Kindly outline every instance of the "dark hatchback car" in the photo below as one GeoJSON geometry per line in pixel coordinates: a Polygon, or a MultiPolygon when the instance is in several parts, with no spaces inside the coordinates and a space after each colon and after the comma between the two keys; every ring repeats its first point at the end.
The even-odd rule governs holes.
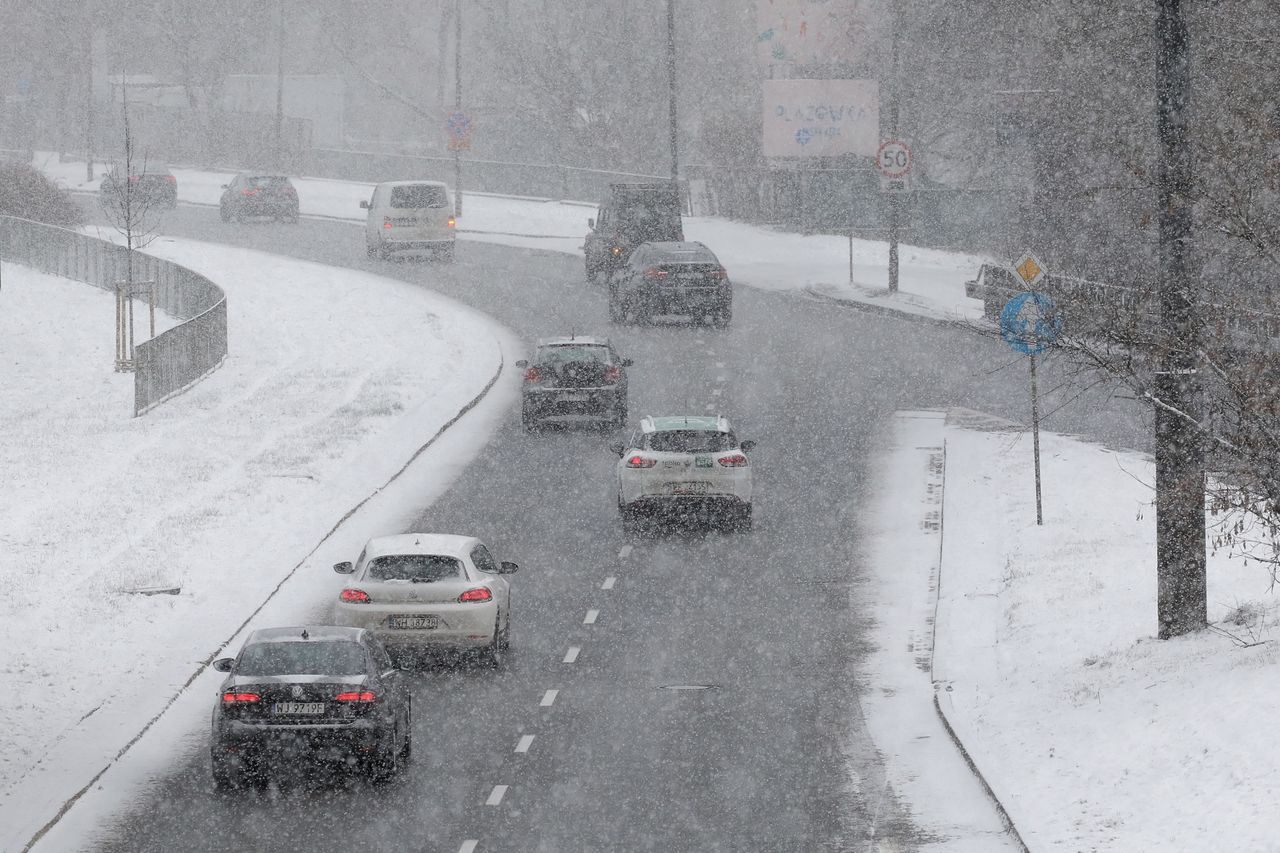
{"type": "Polygon", "coordinates": [[[635,322],[647,323],[656,315],[683,315],[695,322],[708,321],[717,327],[728,327],[732,317],[732,286],[726,271],[713,252],[700,242],[651,242],[637,247],[624,267],[609,282],[609,301],[610,321],[617,323],[635,322]]]}
{"type": "Polygon", "coordinates": [[[556,421],[563,423],[586,421],[616,428],[624,427],[628,416],[626,368],[632,365],[631,359],[621,358],[606,338],[571,336],[573,337],[539,340],[533,359],[516,361],[516,365],[525,369],[522,392],[522,417],[525,428],[530,431],[547,422],[556,421]]]}
{"type": "Polygon", "coordinates": [[[288,177],[279,175],[242,174],[236,176],[229,184],[225,185],[220,201],[220,212],[223,222],[238,221],[252,217],[266,217],[282,221],[297,223],[299,216],[299,202],[296,190],[288,177]]]}
{"type": "Polygon", "coordinates": [[[127,170],[120,164],[114,164],[100,182],[100,196],[104,204],[120,205],[126,199],[141,205],[175,208],[177,203],[177,180],[167,166],[157,163],[134,164],[133,174],[127,174],[127,170]]]}
{"type": "Polygon", "coordinates": [[[243,780],[263,784],[273,771],[299,767],[305,762],[322,762],[337,767],[354,769],[378,780],[395,774],[410,756],[412,716],[410,698],[404,675],[392,663],[383,646],[364,629],[326,626],[261,629],[250,635],[237,657],[215,660],[214,669],[228,673],[219,690],[212,718],[211,759],[213,781],[218,789],[230,789],[243,780]]]}

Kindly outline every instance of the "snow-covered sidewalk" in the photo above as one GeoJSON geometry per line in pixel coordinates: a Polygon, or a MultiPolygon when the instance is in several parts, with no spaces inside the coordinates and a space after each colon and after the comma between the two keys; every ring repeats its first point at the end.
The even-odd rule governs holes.
{"type": "MultiPolygon", "coordinates": [[[[800,235],[713,217],[685,217],[685,237],[703,242],[719,255],[735,283],[770,290],[802,290],[827,298],[936,319],[977,321],[982,315],[982,303],[964,295],[964,283],[975,276],[984,259],[975,255],[902,245],[900,253],[900,288],[897,294],[887,292],[888,243],[829,235],[800,235]]],[[[458,231],[461,239],[580,255],[589,217],[596,215],[593,202],[522,198],[467,193],[458,231]]],[[[364,224],[366,215],[358,203],[370,197],[373,184],[314,178],[294,178],[302,214],[364,224]]],[[[224,186],[235,173],[173,167],[181,202],[217,206],[224,186]]],[[[99,166],[94,181],[87,181],[84,161],[60,162],[56,153],[39,152],[33,164],[71,191],[96,192],[105,167],[99,166]]]]}
{"type": "MultiPolygon", "coordinates": [[[[942,558],[933,670],[942,709],[1032,851],[1267,851],[1280,849],[1280,815],[1274,805],[1280,785],[1280,752],[1270,746],[1267,726],[1280,699],[1280,668],[1275,633],[1277,598],[1266,566],[1221,552],[1211,555],[1209,567],[1210,619],[1222,629],[1166,642],[1156,641],[1153,461],[1142,454],[1114,451],[1050,432],[1042,435],[1045,526],[1036,526],[1030,436],[1013,425],[954,411],[929,445],[945,440],[942,558]]],[[[914,518],[903,515],[899,529],[903,549],[917,548],[924,533],[914,518]]],[[[891,491],[908,497],[931,472],[920,471],[916,483],[900,482],[891,491]]]]}
{"type": "MultiPolygon", "coordinates": [[[[332,596],[333,577],[323,552],[306,559],[350,511],[377,492],[380,496],[330,538],[325,546],[349,555],[371,534],[399,528],[405,505],[382,500],[405,463],[492,386],[481,408],[507,410],[518,391],[502,368],[518,345],[507,331],[465,306],[401,281],[225,247],[161,238],[148,249],[216,280],[228,292],[230,339],[227,361],[198,385],[142,418],[132,418],[132,376],[111,373],[114,299],[96,288],[4,264],[0,317],[0,360],[7,376],[0,388],[0,464],[8,487],[0,492],[0,574],[8,594],[0,602],[0,643],[6,649],[0,707],[7,747],[0,755],[0,850],[20,849],[63,803],[109,763],[292,573],[305,579],[291,605],[332,596]],[[140,594],[158,588],[177,588],[177,594],[140,594]]],[[[429,451],[414,466],[435,465],[431,479],[415,484],[419,501],[443,488],[482,444],[495,422],[493,415],[471,413],[445,456],[431,463],[429,451]]]]}

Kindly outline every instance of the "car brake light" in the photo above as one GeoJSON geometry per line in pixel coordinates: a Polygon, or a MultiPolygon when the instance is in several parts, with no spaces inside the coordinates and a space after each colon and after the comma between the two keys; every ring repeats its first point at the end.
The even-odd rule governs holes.
{"type": "Polygon", "coordinates": [[[229,691],[222,694],[222,704],[227,705],[258,703],[260,700],[259,694],[248,692],[233,692],[229,691]]]}
{"type": "Polygon", "coordinates": [[[390,220],[384,221],[382,228],[386,229],[392,229],[393,226],[390,220]]]}
{"type": "Polygon", "coordinates": [[[714,279],[720,280],[727,279],[727,272],[723,267],[708,271],[708,277],[714,279]]]}
{"type": "Polygon", "coordinates": [[[718,460],[719,464],[725,467],[748,467],[748,461],[744,454],[738,453],[722,456],[718,460]]]}
{"type": "Polygon", "coordinates": [[[603,381],[610,384],[618,382],[621,377],[621,371],[619,366],[615,365],[610,365],[605,368],[603,376],[603,381]]]}
{"type": "Polygon", "coordinates": [[[346,588],[340,594],[340,600],[351,603],[371,603],[371,598],[367,593],[358,589],[346,588]]]}
{"type": "Polygon", "coordinates": [[[366,691],[348,691],[339,693],[334,696],[334,701],[341,702],[357,702],[366,703],[376,701],[377,696],[375,692],[364,690],[366,691]]]}
{"type": "Polygon", "coordinates": [[[138,183],[141,177],[137,175],[130,175],[128,178],[128,182],[132,184],[138,183]]]}
{"type": "Polygon", "coordinates": [[[542,376],[540,370],[535,367],[529,367],[525,372],[524,377],[524,381],[532,383],[536,383],[542,381],[542,376]]]}
{"type": "Polygon", "coordinates": [[[451,228],[456,227],[456,220],[454,216],[450,216],[447,221],[447,226],[451,228]]]}
{"type": "Polygon", "coordinates": [[[461,603],[474,602],[486,602],[492,600],[492,593],[488,588],[482,587],[478,587],[466,591],[459,595],[457,601],[461,603]]]}
{"type": "Polygon", "coordinates": [[[242,191],[242,195],[247,197],[257,195],[259,190],[255,188],[248,188],[243,190],[242,191]]]}
{"type": "Polygon", "coordinates": [[[655,267],[649,267],[644,270],[644,278],[650,280],[658,280],[666,278],[669,274],[668,271],[655,267]]]}
{"type": "Polygon", "coordinates": [[[169,183],[176,183],[176,177],[172,175],[165,175],[165,181],[169,183]]]}
{"type": "Polygon", "coordinates": [[[653,468],[656,464],[656,460],[636,454],[627,459],[626,465],[630,468],[653,468]]]}

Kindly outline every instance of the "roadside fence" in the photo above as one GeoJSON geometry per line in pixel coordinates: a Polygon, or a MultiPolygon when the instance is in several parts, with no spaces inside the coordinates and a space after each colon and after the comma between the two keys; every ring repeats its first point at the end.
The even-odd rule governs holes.
{"type": "MultiPolygon", "coordinates": [[[[133,347],[134,379],[134,414],[139,416],[187,388],[221,365],[227,353],[227,308],[225,292],[213,282],[181,265],[134,251],[132,281],[154,282],[155,307],[180,320],[179,324],[133,347]]],[[[125,247],[76,231],[14,217],[0,216],[0,258],[116,293],[120,282],[128,279],[130,254],[125,247]]]]}

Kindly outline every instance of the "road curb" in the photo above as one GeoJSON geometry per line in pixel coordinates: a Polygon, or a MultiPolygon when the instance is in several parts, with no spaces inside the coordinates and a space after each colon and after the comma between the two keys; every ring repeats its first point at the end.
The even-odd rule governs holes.
{"type": "Polygon", "coordinates": [[[414,451],[400,468],[383,483],[349,509],[281,579],[235,630],[200,664],[164,704],[123,747],[78,790],[60,805],[54,815],[27,840],[21,849],[21,853],[28,853],[115,764],[123,758],[168,711],[218,656],[225,650],[323,544],[327,541],[355,514],[401,476],[419,457],[439,440],[454,425],[483,401],[497,383],[505,368],[505,356],[499,341],[499,361],[496,369],[480,392],[467,402],[424,443],[414,451]]]}
{"type": "Polygon", "coordinates": [[[801,293],[816,301],[882,316],[886,316],[923,325],[968,329],[972,328],[969,322],[959,318],[952,318],[913,313],[899,308],[840,297],[825,293],[810,286],[801,289],[801,293]]]}
{"type": "Polygon", "coordinates": [[[941,688],[934,674],[934,659],[938,641],[938,630],[939,622],[937,617],[943,582],[943,543],[945,539],[945,505],[947,445],[944,436],[943,447],[943,462],[941,480],[941,496],[939,502],[939,539],[938,574],[935,589],[933,627],[929,658],[929,674],[934,687],[933,702],[934,710],[952,742],[994,806],[1008,834],[1025,853],[1032,853],[1012,818],[958,734],[952,720],[943,706],[941,694],[946,693],[946,704],[951,705],[951,698],[946,688],[941,688]]]}

